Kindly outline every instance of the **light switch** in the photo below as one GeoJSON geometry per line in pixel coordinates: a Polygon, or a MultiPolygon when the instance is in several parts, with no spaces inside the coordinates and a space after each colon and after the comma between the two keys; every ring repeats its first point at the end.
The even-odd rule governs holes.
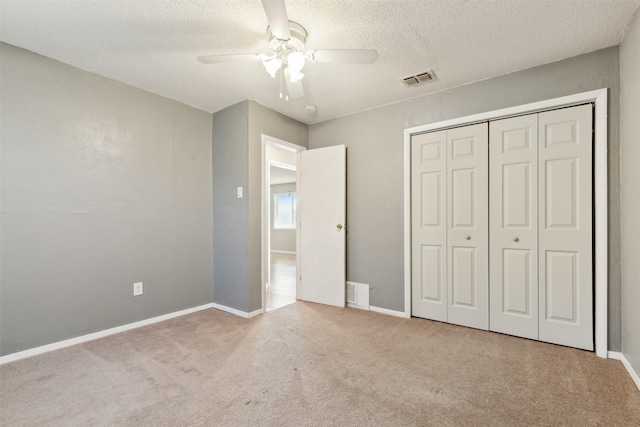
{"type": "Polygon", "coordinates": [[[133,284],[133,294],[134,296],[138,296],[143,294],[143,282],[138,282],[133,284]]]}
{"type": "Polygon", "coordinates": [[[237,187],[237,198],[239,198],[239,199],[243,197],[243,187],[237,187]]]}

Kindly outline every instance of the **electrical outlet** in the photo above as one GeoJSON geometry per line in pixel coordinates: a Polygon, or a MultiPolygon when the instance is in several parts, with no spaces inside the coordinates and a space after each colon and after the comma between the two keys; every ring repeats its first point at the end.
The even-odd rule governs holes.
{"type": "Polygon", "coordinates": [[[138,282],[133,284],[133,294],[134,296],[138,296],[143,294],[143,282],[138,282]]]}

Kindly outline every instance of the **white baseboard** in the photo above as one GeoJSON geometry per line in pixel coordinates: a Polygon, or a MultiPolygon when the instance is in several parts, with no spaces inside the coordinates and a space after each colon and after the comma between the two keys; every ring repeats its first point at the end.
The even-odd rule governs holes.
{"type": "Polygon", "coordinates": [[[405,312],[398,311],[377,307],[373,306],[369,306],[370,311],[393,316],[398,317],[405,318],[409,318],[405,312]]]}
{"type": "Polygon", "coordinates": [[[252,318],[259,315],[264,313],[264,311],[261,307],[261,309],[258,309],[252,312],[248,313],[248,318],[252,318]]]}
{"type": "Polygon", "coordinates": [[[269,252],[279,254],[289,254],[294,255],[297,253],[294,251],[290,251],[276,250],[272,250],[269,252]]]}
{"type": "Polygon", "coordinates": [[[212,306],[215,310],[216,309],[223,311],[245,318],[251,318],[261,314],[265,311],[262,308],[249,313],[238,310],[230,307],[215,303],[213,303],[212,306]]]}
{"type": "Polygon", "coordinates": [[[359,309],[369,311],[369,307],[366,307],[358,305],[354,303],[349,303],[348,301],[347,306],[347,307],[359,309]]]}
{"type": "Polygon", "coordinates": [[[212,308],[214,304],[207,304],[163,315],[139,321],[116,327],[49,344],[14,353],[0,357],[0,365],[52,351],[83,343],[148,325],[160,322],[206,309],[212,308]]]}
{"type": "Polygon", "coordinates": [[[623,365],[626,369],[640,392],[640,377],[628,360],[624,354],[620,352],[609,351],[607,354],[608,358],[617,360],[621,361],[623,365]]]}

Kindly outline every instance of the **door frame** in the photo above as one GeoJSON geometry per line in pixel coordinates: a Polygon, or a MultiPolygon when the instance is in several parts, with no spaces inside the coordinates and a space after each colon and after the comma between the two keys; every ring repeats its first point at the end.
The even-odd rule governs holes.
{"type": "Polygon", "coordinates": [[[405,304],[404,317],[411,317],[411,142],[411,135],[467,125],[516,116],[587,103],[594,103],[595,107],[593,152],[594,196],[593,200],[594,214],[594,262],[595,272],[594,276],[595,288],[595,352],[598,357],[607,358],[608,344],[608,193],[608,180],[607,149],[608,143],[607,88],[596,90],[487,112],[405,129],[404,134],[404,282],[405,304]]]}
{"type": "MultiPolygon", "coordinates": [[[[264,134],[261,134],[261,244],[261,312],[266,314],[266,291],[265,293],[266,281],[268,278],[270,242],[270,207],[271,203],[270,196],[270,164],[281,165],[286,165],[286,163],[271,159],[267,157],[267,146],[271,145],[291,152],[298,153],[308,148],[264,134]]],[[[298,231],[301,218],[301,214],[296,217],[296,297],[297,300],[299,282],[300,259],[299,248],[300,248],[298,231]]],[[[300,174],[300,168],[297,162],[297,155],[295,166],[297,183],[299,182],[300,174]]]]}

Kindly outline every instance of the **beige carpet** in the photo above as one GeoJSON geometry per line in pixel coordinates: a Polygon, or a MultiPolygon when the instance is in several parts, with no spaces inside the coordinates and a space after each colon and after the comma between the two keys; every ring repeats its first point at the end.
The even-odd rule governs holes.
{"type": "Polygon", "coordinates": [[[108,425],[155,426],[316,426],[529,425],[640,425],[640,394],[619,361],[598,359],[593,353],[419,319],[403,319],[352,309],[341,309],[300,302],[249,320],[212,309],[6,365],[0,366],[0,424],[14,426],[59,425],[63,426],[108,425]]]}

